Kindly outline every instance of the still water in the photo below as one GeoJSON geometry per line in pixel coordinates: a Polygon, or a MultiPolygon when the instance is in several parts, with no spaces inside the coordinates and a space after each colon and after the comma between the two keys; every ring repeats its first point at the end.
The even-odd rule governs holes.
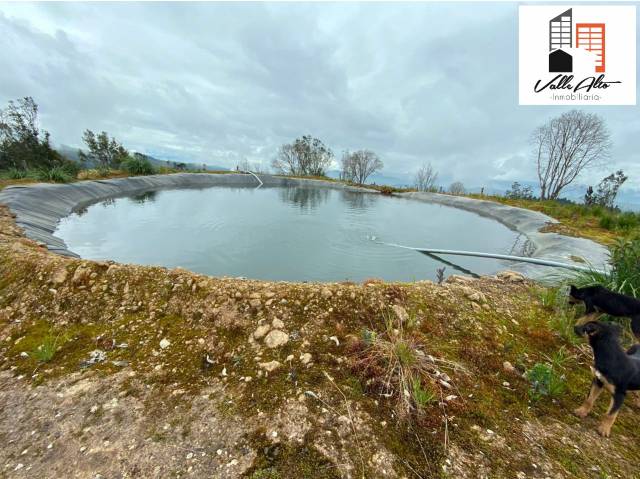
{"type": "Polygon", "coordinates": [[[406,281],[436,278],[436,269],[446,266],[445,275],[466,270],[479,274],[489,274],[505,268],[505,263],[491,259],[448,257],[456,265],[446,264],[417,252],[380,245],[379,241],[413,246],[482,251],[508,254],[521,247],[523,238],[496,221],[454,208],[407,199],[318,187],[231,188],[215,187],[204,189],[163,190],[132,197],[119,198],[92,205],[62,220],[55,234],[66,242],[70,250],[87,259],[112,259],[119,262],[184,268],[214,276],[237,276],[269,280],[308,281],[361,281],[367,278],[406,281]]]}

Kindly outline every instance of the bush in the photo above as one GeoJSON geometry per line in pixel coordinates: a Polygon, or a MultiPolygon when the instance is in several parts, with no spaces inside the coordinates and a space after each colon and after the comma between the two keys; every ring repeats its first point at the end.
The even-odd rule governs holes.
{"type": "Polygon", "coordinates": [[[631,239],[627,240],[620,240],[610,247],[610,270],[606,272],[597,271],[595,270],[577,273],[573,278],[573,283],[579,286],[601,285],[614,291],[636,297],[640,294],[640,239],[631,239]]]}
{"type": "Polygon", "coordinates": [[[155,174],[155,170],[152,164],[151,164],[147,158],[133,157],[128,156],[121,164],[121,168],[126,172],[131,175],[150,175],[155,174]]]}
{"type": "Polygon", "coordinates": [[[548,362],[542,363],[538,362],[530,369],[526,373],[526,378],[530,383],[529,396],[531,400],[535,402],[539,400],[543,397],[548,397],[555,398],[560,396],[566,389],[565,383],[567,379],[560,372],[565,362],[569,359],[564,349],[562,348],[550,358],[548,362]]]}
{"type": "Polygon", "coordinates": [[[9,179],[13,180],[22,179],[27,177],[29,172],[26,170],[19,169],[15,168],[9,168],[4,174],[3,176],[9,179]]]}
{"type": "Polygon", "coordinates": [[[66,183],[72,181],[73,178],[69,174],[62,166],[56,166],[49,169],[44,169],[37,171],[36,178],[41,181],[61,183],[66,183]]]}

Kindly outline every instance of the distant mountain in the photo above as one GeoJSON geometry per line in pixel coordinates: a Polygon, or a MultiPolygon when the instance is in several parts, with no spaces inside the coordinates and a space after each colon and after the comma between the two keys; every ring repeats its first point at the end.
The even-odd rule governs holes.
{"type": "MultiPolygon", "coordinates": [[[[229,168],[217,165],[209,165],[202,163],[198,164],[198,163],[174,161],[162,160],[139,152],[131,151],[134,155],[140,155],[148,159],[151,164],[156,167],[170,167],[174,168],[178,165],[183,165],[182,168],[186,170],[201,170],[203,169],[207,171],[228,171],[229,168]]],[[[81,161],[79,154],[80,150],[66,145],[60,145],[55,149],[61,154],[70,160],[80,163],[81,161]]],[[[86,167],[91,168],[95,168],[97,164],[89,160],[86,164],[86,167]]]]}

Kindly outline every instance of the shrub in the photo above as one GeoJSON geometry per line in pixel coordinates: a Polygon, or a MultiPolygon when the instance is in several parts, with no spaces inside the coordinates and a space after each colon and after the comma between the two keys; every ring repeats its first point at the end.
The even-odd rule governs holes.
{"type": "Polygon", "coordinates": [[[49,169],[44,169],[37,171],[36,178],[41,181],[53,182],[60,183],[66,183],[72,181],[73,178],[69,174],[62,166],[56,166],[49,169]]]}
{"type": "Polygon", "coordinates": [[[628,240],[618,240],[614,245],[610,246],[610,269],[605,272],[593,270],[586,272],[581,272],[572,277],[572,282],[578,286],[600,285],[617,292],[637,297],[640,292],[640,239],[630,239],[628,240]]]}
{"type": "Polygon", "coordinates": [[[26,170],[14,168],[10,168],[3,174],[6,178],[14,180],[26,178],[28,175],[28,171],[26,170]]]}
{"type": "Polygon", "coordinates": [[[599,224],[600,227],[607,230],[613,230],[615,226],[615,222],[613,217],[608,214],[600,217],[599,224]]]}
{"type": "Polygon", "coordinates": [[[139,157],[132,157],[130,156],[121,162],[121,168],[126,172],[131,175],[151,175],[155,173],[155,169],[148,159],[139,157]]]}
{"type": "Polygon", "coordinates": [[[380,186],[379,190],[382,195],[388,196],[392,196],[394,192],[394,188],[392,187],[384,185],[386,186],[380,186]]]}
{"type": "Polygon", "coordinates": [[[526,374],[526,379],[530,382],[529,395],[530,399],[535,402],[539,401],[543,397],[548,397],[555,398],[561,395],[565,390],[565,379],[564,375],[560,375],[553,364],[537,362],[526,374]]]}
{"type": "Polygon", "coordinates": [[[393,398],[396,403],[396,414],[403,420],[409,420],[412,415],[422,413],[425,407],[435,400],[437,391],[442,395],[445,390],[453,387],[452,380],[442,369],[447,369],[457,372],[465,372],[461,366],[453,362],[426,354],[415,330],[415,318],[408,316],[402,319],[392,311],[383,314],[384,328],[381,332],[365,330],[362,335],[362,339],[355,347],[356,353],[352,360],[352,368],[365,379],[368,389],[372,389],[380,395],[393,398]]]}

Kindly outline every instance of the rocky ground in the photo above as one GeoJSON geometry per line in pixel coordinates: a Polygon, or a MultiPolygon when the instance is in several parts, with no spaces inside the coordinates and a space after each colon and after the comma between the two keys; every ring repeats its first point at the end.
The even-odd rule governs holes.
{"type": "Polygon", "coordinates": [[[6,209],[0,209],[0,442],[0,477],[119,477],[388,478],[480,477],[503,478],[639,477],[640,437],[637,426],[638,410],[632,400],[627,401],[609,439],[599,437],[595,426],[608,401],[602,398],[593,416],[581,421],[570,413],[585,396],[590,381],[588,349],[566,336],[542,289],[511,273],[476,280],[454,276],[440,285],[427,281],[388,284],[374,279],[362,283],[304,284],[209,278],[181,270],[75,260],[55,256],[23,236],[6,209]],[[426,364],[430,374],[422,385],[427,397],[407,413],[399,405],[411,392],[381,387],[386,378],[384,358],[369,362],[372,343],[386,336],[392,342],[401,337],[411,350],[410,363],[426,364]],[[566,390],[561,395],[533,400],[524,373],[540,362],[549,362],[559,350],[564,351],[560,374],[566,390]]]}

